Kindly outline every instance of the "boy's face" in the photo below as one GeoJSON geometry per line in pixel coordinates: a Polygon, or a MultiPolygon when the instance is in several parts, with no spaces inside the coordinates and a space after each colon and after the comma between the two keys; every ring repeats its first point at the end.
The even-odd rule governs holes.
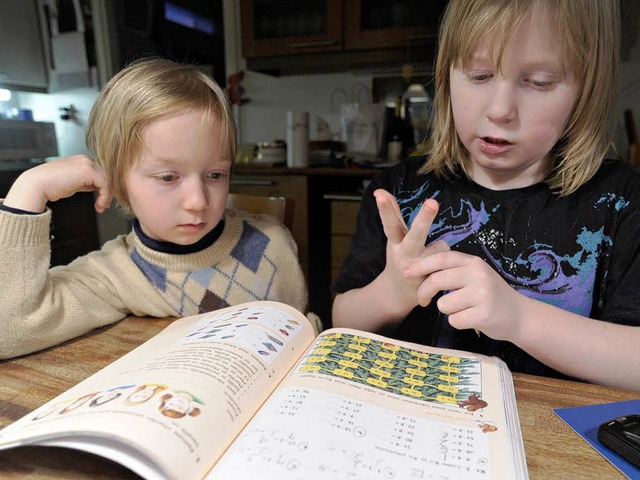
{"type": "Polygon", "coordinates": [[[471,159],[470,174],[474,181],[486,187],[498,190],[528,186],[544,179],[547,173],[549,152],[559,139],[576,100],[577,84],[571,73],[563,71],[557,37],[543,22],[534,26],[529,15],[511,38],[505,49],[500,72],[492,60],[488,41],[482,42],[464,67],[460,63],[450,70],[451,103],[456,130],[471,159]]]}
{"type": "Polygon", "coordinates": [[[200,240],[218,224],[223,215],[227,199],[231,166],[228,149],[220,140],[221,136],[216,121],[211,117],[204,121],[202,111],[193,111],[186,114],[160,119],[150,124],[143,132],[143,156],[132,168],[128,175],[127,190],[131,208],[145,234],[154,239],[182,245],[190,245],[200,240]]]}

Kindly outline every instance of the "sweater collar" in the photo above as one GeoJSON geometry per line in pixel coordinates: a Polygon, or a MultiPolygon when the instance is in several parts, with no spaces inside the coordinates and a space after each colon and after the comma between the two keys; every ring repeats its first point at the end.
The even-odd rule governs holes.
{"type": "Polygon", "coordinates": [[[158,252],[179,255],[190,254],[199,252],[213,245],[221,235],[224,229],[225,221],[223,217],[215,227],[200,240],[190,245],[181,245],[170,242],[156,240],[148,236],[142,229],[137,218],[133,220],[133,228],[143,245],[158,252]]]}

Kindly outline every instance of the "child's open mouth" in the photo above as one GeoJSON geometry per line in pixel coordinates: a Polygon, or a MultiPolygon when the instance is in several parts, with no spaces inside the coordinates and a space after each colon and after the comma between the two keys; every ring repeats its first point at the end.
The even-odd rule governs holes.
{"type": "Polygon", "coordinates": [[[479,148],[483,153],[491,155],[496,155],[503,154],[509,151],[513,148],[513,144],[506,140],[500,138],[494,137],[481,137],[479,143],[479,148]]]}
{"type": "Polygon", "coordinates": [[[507,141],[502,139],[490,137],[484,137],[481,139],[490,144],[499,145],[508,145],[511,143],[507,141]]]}

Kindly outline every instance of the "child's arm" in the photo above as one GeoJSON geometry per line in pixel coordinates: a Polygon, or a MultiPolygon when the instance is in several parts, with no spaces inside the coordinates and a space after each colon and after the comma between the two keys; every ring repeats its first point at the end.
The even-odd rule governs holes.
{"type": "Polygon", "coordinates": [[[16,210],[0,211],[0,282],[3,286],[2,307],[0,311],[0,329],[3,333],[0,343],[0,359],[26,353],[55,344],[99,326],[115,321],[125,315],[122,302],[110,281],[94,261],[83,260],[74,267],[60,267],[50,270],[50,231],[51,212],[46,210],[46,203],[70,196],[79,191],[99,191],[95,209],[102,211],[108,206],[111,196],[104,177],[87,157],[79,155],[36,166],[25,172],[15,181],[2,205],[16,210]],[[18,211],[32,212],[38,215],[22,214],[18,211]]]}
{"type": "Polygon", "coordinates": [[[561,372],[596,383],[640,391],[640,327],[617,324],[581,316],[533,299],[526,298],[524,302],[525,314],[521,321],[520,335],[514,338],[514,343],[544,363],[561,372]]]}
{"type": "Polygon", "coordinates": [[[405,270],[409,277],[415,279],[426,278],[418,292],[420,304],[427,305],[438,291],[450,291],[438,299],[437,305],[439,310],[446,314],[451,325],[459,329],[477,328],[493,339],[510,341],[550,367],[571,376],[597,383],[640,390],[640,327],[616,324],[588,318],[522,295],[507,284],[488,264],[478,257],[458,252],[451,251],[436,254],[423,258],[405,270]]]}
{"type": "Polygon", "coordinates": [[[332,317],[333,325],[376,331],[391,328],[401,322],[412,309],[418,305],[418,289],[424,278],[406,278],[403,273],[404,268],[419,259],[435,252],[449,251],[449,246],[444,242],[436,242],[426,248],[423,244],[438,210],[438,203],[432,200],[425,201],[409,230],[407,228],[394,197],[386,191],[378,189],[374,194],[387,240],[385,268],[381,274],[365,287],[350,290],[336,296],[333,306],[332,317]]]}
{"type": "Polygon", "coordinates": [[[112,196],[105,177],[92,160],[83,155],[76,155],[39,165],[24,172],[15,181],[3,202],[5,206],[36,213],[44,212],[47,202],[54,201],[71,196],[78,192],[98,191],[95,207],[98,212],[103,212],[111,202],[112,196]]]}

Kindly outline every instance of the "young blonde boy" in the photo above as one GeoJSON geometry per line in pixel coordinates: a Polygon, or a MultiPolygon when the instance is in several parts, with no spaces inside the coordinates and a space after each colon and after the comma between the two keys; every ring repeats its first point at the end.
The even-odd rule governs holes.
{"type": "Polygon", "coordinates": [[[3,292],[0,314],[0,358],[14,357],[48,347],[129,315],[162,317],[191,315],[253,300],[278,300],[305,311],[307,293],[294,242],[286,228],[273,219],[242,215],[239,211],[225,210],[231,169],[236,149],[236,133],[226,96],[216,83],[196,68],[160,59],[137,62],[118,73],[103,89],[90,113],[86,141],[96,160],[80,155],[57,160],[27,170],[15,181],[0,207],[0,280],[3,292]],[[122,209],[133,216],[133,231],[106,243],[101,250],[79,258],[66,266],[49,268],[51,211],[46,208],[47,202],[68,197],[79,191],[97,191],[95,207],[98,212],[106,210],[114,197],[122,209]]]}

